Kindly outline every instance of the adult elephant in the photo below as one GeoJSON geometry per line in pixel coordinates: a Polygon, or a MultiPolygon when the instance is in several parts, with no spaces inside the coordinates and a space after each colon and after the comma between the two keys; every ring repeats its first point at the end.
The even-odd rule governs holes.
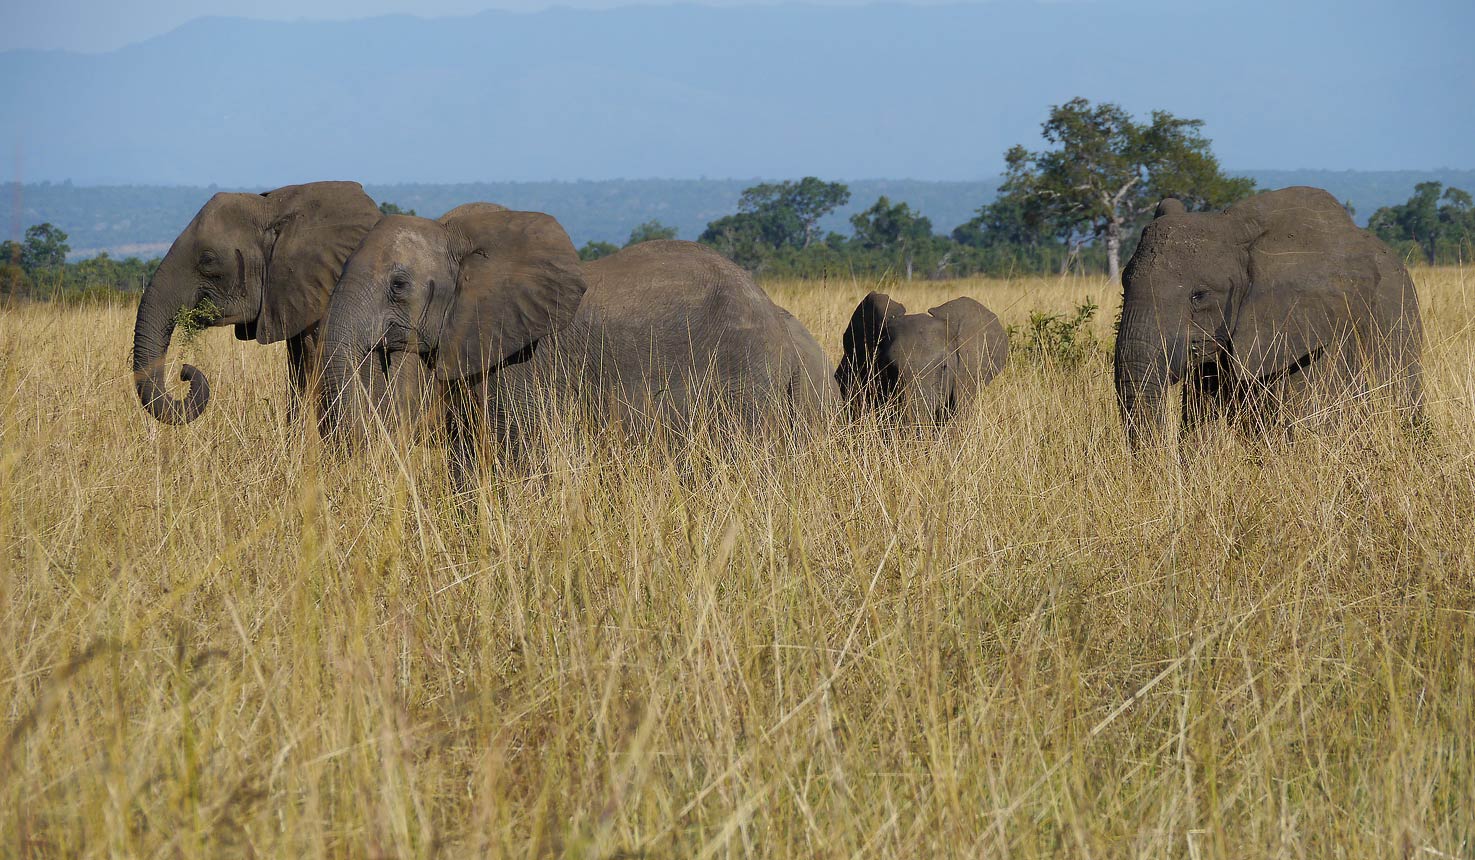
{"type": "MultiPolygon", "coordinates": [[[[133,356],[134,384],[143,407],[159,421],[178,425],[197,419],[209,402],[209,385],[202,371],[186,363],[180,376],[190,387],[182,401],[165,390],[163,368],[172,333],[182,311],[192,311],[211,326],[234,326],[236,338],[265,344],[287,341],[290,416],[294,416],[317,369],[316,334],[332,290],[348,257],[381,216],[379,210],[357,182],[319,182],[284,187],[264,193],[220,193],[213,195],[174,242],[141,297],[135,325],[133,356]]],[[[374,385],[381,399],[392,389],[404,401],[416,396],[424,370],[410,365],[383,368],[374,385]]]]}
{"type": "Polygon", "coordinates": [[[834,376],[853,416],[866,411],[877,411],[892,419],[917,424],[944,424],[957,411],[971,404],[981,389],[1005,368],[1008,358],[1008,337],[997,316],[977,301],[963,296],[930,309],[926,314],[907,314],[905,306],[882,293],[872,291],[858,304],[842,337],[843,356],[834,376]]]}
{"type": "Polygon", "coordinates": [[[1386,393],[1412,419],[1420,415],[1422,328],[1414,285],[1402,262],[1379,240],[1357,227],[1342,206],[1326,191],[1306,186],[1257,194],[1219,213],[1189,213],[1179,200],[1165,199],[1123,273],[1124,303],[1115,354],[1115,385],[1129,441],[1135,449],[1165,427],[1165,389],[1182,381],[1185,427],[1219,416],[1264,427],[1289,424],[1316,415],[1327,415],[1374,392],[1386,393]]]}
{"type": "Polygon", "coordinates": [[[374,353],[415,352],[425,357],[450,394],[452,477],[463,487],[475,458],[475,441],[490,420],[493,431],[516,443],[524,419],[538,419],[550,404],[571,403],[594,411],[598,419],[640,429],[666,427],[681,431],[705,415],[752,429],[772,423],[808,426],[836,401],[818,344],[738,267],[702,245],[672,240],[645,242],[583,267],[566,233],[552,217],[539,213],[475,209],[454,211],[438,221],[391,215],[375,226],[349,262],[333,296],[325,332],[327,414],[332,428],[355,423],[362,406],[365,368],[374,365],[374,353]]]}

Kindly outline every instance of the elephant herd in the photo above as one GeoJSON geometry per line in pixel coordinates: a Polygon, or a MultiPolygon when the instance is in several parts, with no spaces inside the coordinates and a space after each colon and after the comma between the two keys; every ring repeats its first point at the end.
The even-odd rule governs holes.
{"type": "MultiPolygon", "coordinates": [[[[132,366],[139,399],[154,418],[178,425],[198,418],[210,400],[206,376],[188,364],[180,372],[189,389],[181,400],[164,389],[163,358],[181,312],[234,328],[237,339],[287,343],[290,416],[314,407],[326,437],[351,436],[361,428],[444,414],[453,478],[465,487],[484,439],[519,448],[548,409],[579,407],[605,424],[649,432],[713,419],[736,431],[805,430],[842,409],[853,417],[872,412],[890,423],[942,424],[967,405],[1008,363],[1008,337],[997,316],[974,300],[960,297],[916,315],[880,292],[861,300],[842,335],[843,357],[833,372],[817,340],[738,266],[701,244],[671,240],[644,242],[592,263],[582,262],[563,228],[549,215],[467,203],[436,219],[383,214],[356,182],[317,182],[257,194],[217,193],[171,246],[139,302],[132,366]]],[[[1334,198],[1317,188],[1291,188],[1258,194],[1222,212],[1191,212],[1171,197],[1160,205],[1123,274],[1124,300],[1115,356],[1115,383],[1123,422],[1134,449],[1164,432],[1166,388],[1181,382],[1185,429],[1211,419],[1285,423],[1327,413],[1329,405],[1386,393],[1411,420],[1421,415],[1421,322],[1412,281],[1398,257],[1355,224],[1334,198]]]]}

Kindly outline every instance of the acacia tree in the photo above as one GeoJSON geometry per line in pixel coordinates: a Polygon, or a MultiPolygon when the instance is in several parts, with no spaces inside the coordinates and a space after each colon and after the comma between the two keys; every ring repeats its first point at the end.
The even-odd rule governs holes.
{"type": "Polygon", "coordinates": [[[1132,226],[1145,217],[1163,197],[1175,196],[1192,208],[1219,208],[1245,196],[1253,190],[1253,180],[1226,176],[1210,150],[1210,141],[1201,135],[1202,120],[1178,118],[1166,111],[1153,111],[1151,123],[1139,124],[1120,106],[1108,102],[1095,106],[1081,97],[1052,108],[1049,119],[1042,124],[1042,136],[1053,148],[1035,153],[1018,144],[1006,153],[1007,173],[1000,195],[1019,199],[1030,220],[1074,246],[1091,239],[1103,241],[1111,280],[1119,278],[1122,241],[1132,226]]]}

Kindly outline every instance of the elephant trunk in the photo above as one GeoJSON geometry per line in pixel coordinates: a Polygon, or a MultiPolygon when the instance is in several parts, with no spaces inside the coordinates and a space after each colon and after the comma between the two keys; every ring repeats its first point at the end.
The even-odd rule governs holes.
{"type": "Polygon", "coordinates": [[[1144,330],[1143,324],[1124,315],[1115,350],[1115,384],[1120,412],[1130,447],[1135,451],[1162,434],[1166,426],[1165,391],[1170,375],[1170,357],[1162,336],[1156,330],[1144,330]]]}
{"type": "Polygon", "coordinates": [[[350,432],[367,430],[373,423],[372,399],[378,387],[371,354],[382,335],[363,322],[367,314],[343,313],[337,320],[330,316],[325,329],[323,352],[325,358],[322,388],[323,405],[321,431],[325,438],[343,438],[350,432]]]}
{"type": "Polygon", "coordinates": [[[165,390],[163,364],[180,309],[194,306],[195,290],[166,276],[156,275],[145,290],[140,302],[136,320],[132,364],[136,389],[142,406],[156,419],[165,423],[179,425],[195,420],[205,409],[210,397],[208,381],[203,373],[191,365],[183,365],[180,379],[189,383],[188,393],[183,400],[174,398],[165,390]]]}

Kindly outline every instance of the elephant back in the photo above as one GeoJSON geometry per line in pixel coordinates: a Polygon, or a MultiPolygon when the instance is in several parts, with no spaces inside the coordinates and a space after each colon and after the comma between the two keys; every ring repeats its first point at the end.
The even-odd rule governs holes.
{"type": "Polygon", "coordinates": [[[561,339],[560,356],[582,365],[581,379],[592,384],[594,396],[682,426],[700,413],[753,426],[768,421],[777,409],[788,409],[787,396],[806,348],[784,311],[772,302],[746,271],[704,245],[678,240],[658,240],[638,244],[585,266],[588,290],[572,324],[561,339]]]}

